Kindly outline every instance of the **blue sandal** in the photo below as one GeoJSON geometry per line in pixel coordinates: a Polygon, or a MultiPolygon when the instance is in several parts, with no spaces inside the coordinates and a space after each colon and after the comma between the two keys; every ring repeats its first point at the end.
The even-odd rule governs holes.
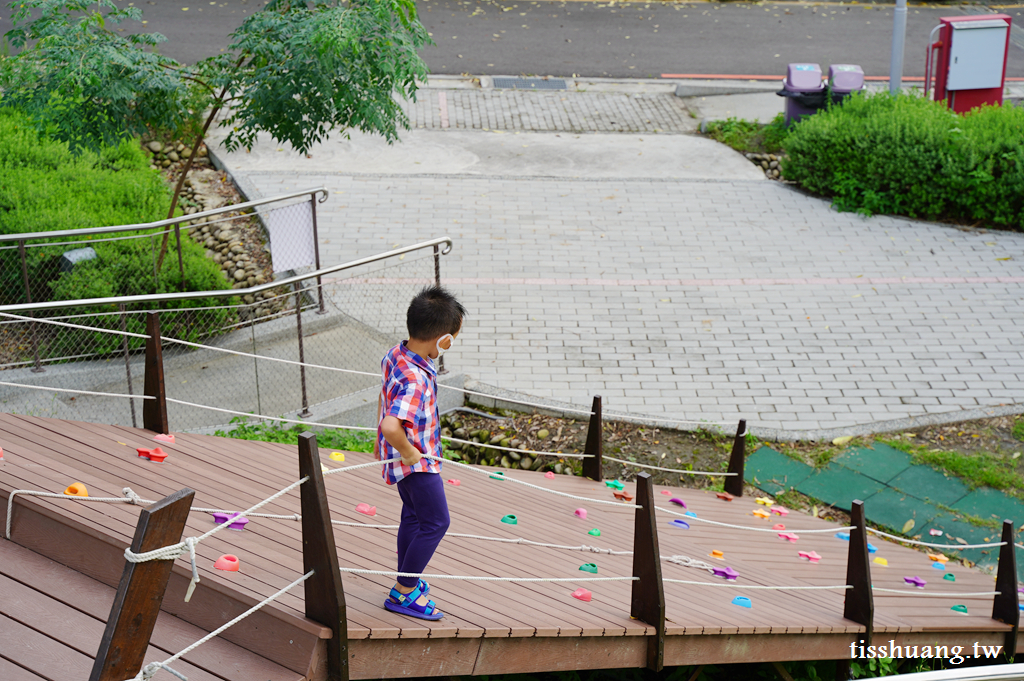
{"type": "MultiPolygon", "coordinates": [[[[432,621],[441,619],[444,615],[437,608],[435,602],[430,599],[426,605],[419,605],[415,602],[424,594],[419,584],[410,594],[403,594],[392,587],[388,598],[384,603],[384,607],[390,611],[417,618],[432,621]]],[[[421,580],[421,585],[426,583],[421,580]]]]}

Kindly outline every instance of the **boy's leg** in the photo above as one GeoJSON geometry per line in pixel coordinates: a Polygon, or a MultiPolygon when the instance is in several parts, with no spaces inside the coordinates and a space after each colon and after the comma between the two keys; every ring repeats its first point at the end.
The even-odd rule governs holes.
{"type": "MultiPolygon", "coordinates": [[[[405,510],[409,509],[416,517],[418,530],[411,538],[399,563],[399,572],[419,574],[424,571],[450,524],[450,519],[441,475],[431,473],[414,473],[398,483],[401,490],[404,485],[403,500],[403,526],[405,522],[405,510]]],[[[418,581],[416,577],[398,579],[399,584],[408,588],[416,587],[418,581]]]]}
{"type": "MultiPolygon", "coordinates": [[[[414,502],[407,488],[406,483],[409,478],[403,478],[396,485],[403,503],[400,524],[397,535],[398,571],[403,572],[403,565],[405,561],[409,546],[418,535],[420,530],[419,522],[414,509],[414,502]]],[[[419,583],[417,579],[400,577],[396,579],[400,585],[409,588],[415,587],[419,583]]]]}

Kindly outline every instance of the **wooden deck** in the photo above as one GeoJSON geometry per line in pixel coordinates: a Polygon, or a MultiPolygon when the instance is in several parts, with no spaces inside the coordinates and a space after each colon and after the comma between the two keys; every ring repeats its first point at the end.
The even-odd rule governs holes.
{"type": "MultiPolygon", "coordinates": [[[[351,678],[485,674],[644,666],[650,626],[630,618],[630,582],[508,584],[431,579],[432,597],[447,616],[435,623],[392,614],[381,607],[392,578],[343,574],[347,610],[351,678]],[[580,585],[593,591],[593,602],[579,602],[569,595],[580,585]]],[[[1,517],[13,488],[60,492],[72,482],[85,483],[91,496],[120,496],[124,486],[151,500],[191,486],[197,506],[242,510],[295,481],[298,469],[296,447],[177,433],[175,445],[160,445],[171,455],[163,465],[138,459],[134,447],[153,447],[152,433],[138,429],[0,414],[0,442],[6,461],[0,468],[1,517]]],[[[864,627],[843,618],[844,592],[743,590],[666,583],[666,665],[844,658],[864,627]],[[730,604],[737,594],[751,597],[751,610],[730,604]]],[[[657,523],[662,555],[684,555],[713,562],[708,553],[720,549],[745,585],[833,585],[845,583],[848,543],[827,534],[800,534],[801,530],[829,528],[828,522],[791,512],[785,519],[760,520],[752,516],[754,499],[719,500],[711,493],[667,487],[701,518],[765,528],[781,521],[801,538],[792,544],[771,533],[722,528],[694,521],[688,531],[669,525],[670,515],[659,513],[657,523]],[[797,556],[799,550],[815,550],[824,558],[814,565],[797,556]]],[[[252,519],[244,531],[219,533],[198,546],[201,581],[189,604],[182,602],[190,572],[185,560],[176,562],[159,621],[176,621],[200,637],[302,575],[300,525],[290,520],[252,519]],[[240,573],[214,571],[212,563],[225,552],[240,557],[240,573]]],[[[578,502],[447,466],[443,477],[461,479],[461,486],[446,485],[453,532],[632,551],[634,512],[630,509],[578,502]],[[518,516],[517,526],[499,522],[506,513],[518,516]],[[588,509],[586,521],[572,514],[578,506],[588,509]],[[586,534],[597,526],[600,538],[586,534]]],[[[96,591],[117,585],[139,510],[128,504],[89,503],[18,496],[14,504],[13,547],[5,546],[0,562],[16,551],[26,565],[49,558],[72,569],[96,591]]],[[[258,662],[282,674],[227,674],[203,666],[203,647],[184,659],[199,671],[188,678],[322,678],[322,641],[330,631],[304,617],[302,589],[296,589],[228,631],[214,643],[263,657],[258,662]]],[[[1001,645],[1009,627],[991,619],[991,597],[923,598],[875,594],[875,639],[900,644],[1001,645]],[[954,603],[968,606],[967,616],[950,610],[954,603]]],[[[456,575],[587,578],[578,566],[596,562],[601,577],[632,575],[632,558],[460,538],[446,537],[426,571],[456,575]]],[[[398,524],[401,503],[395,488],[385,485],[378,471],[372,468],[326,476],[333,519],[359,523],[398,524]],[[353,510],[362,501],[378,508],[373,519],[353,510]]],[[[871,565],[875,587],[904,588],[903,576],[921,575],[929,592],[993,591],[993,576],[951,565],[957,582],[944,581],[925,554],[872,537],[889,567],[871,565]]],[[[381,570],[395,569],[395,530],[334,526],[341,567],[381,570]]],[[[76,655],[95,655],[105,612],[98,604],[91,611],[60,596],[54,614],[35,623],[26,611],[18,619],[0,604],[0,614],[53,641],[61,618],[88,615],[95,624],[76,633],[76,655]]],[[[580,478],[516,471],[511,475],[545,487],[598,499],[613,499],[607,486],[580,478]]],[[[720,581],[706,572],[665,562],[664,578],[707,582],[720,581]]],[[[173,641],[154,636],[152,661],[163,659],[191,641],[183,634],[173,641]]],[[[297,491],[260,510],[269,513],[298,513],[297,491]]],[[[198,535],[213,526],[209,514],[192,513],[185,534],[198,535]]],[[[322,463],[331,468],[369,461],[372,455],[348,453],[344,464],[334,462],[321,450],[322,463]]],[[[13,657],[0,631],[0,677],[7,660],[33,670],[13,657]]],[[[45,597],[33,583],[0,569],[5,577],[45,597]]],[[[669,496],[656,493],[657,505],[670,508],[669,496]]]]}

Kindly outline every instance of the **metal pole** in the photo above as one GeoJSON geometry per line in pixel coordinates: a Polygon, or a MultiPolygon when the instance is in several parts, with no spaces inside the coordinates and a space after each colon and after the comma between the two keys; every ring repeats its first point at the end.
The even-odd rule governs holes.
{"type": "Polygon", "coordinates": [[[301,317],[302,297],[302,285],[296,282],[295,287],[296,311],[298,341],[300,368],[300,376],[302,403],[302,410],[298,415],[303,418],[309,417],[311,413],[308,408],[307,388],[302,327],[301,317]]]}
{"type": "MultiPolygon", "coordinates": [[[[317,270],[321,269],[319,249],[318,231],[316,209],[316,194],[315,192],[310,195],[313,237],[315,261],[315,266],[317,270]]],[[[324,299],[322,280],[322,276],[317,276],[316,280],[317,282],[318,300],[319,308],[317,314],[326,314],[324,299]]]]}
{"type": "MultiPolygon", "coordinates": [[[[258,359],[254,357],[255,382],[257,405],[257,413],[263,414],[262,413],[259,378],[258,373],[258,359]]],[[[252,341],[253,355],[257,355],[257,350],[255,338],[255,324],[250,325],[252,341]]]]}
{"type": "MultiPolygon", "coordinates": [[[[32,298],[27,269],[27,263],[24,240],[18,240],[18,247],[21,263],[22,272],[26,298],[26,303],[32,303],[32,298]]],[[[35,365],[31,371],[34,373],[41,373],[46,371],[41,365],[39,356],[36,323],[33,320],[30,324],[30,331],[35,365]]],[[[28,313],[34,317],[34,312],[28,313]]]]}
{"type": "Polygon", "coordinates": [[[176,239],[180,279],[180,289],[178,290],[184,291],[186,287],[184,274],[181,242],[180,223],[179,223],[174,226],[176,239]]]}
{"type": "MultiPolygon", "coordinates": [[[[440,269],[439,246],[434,244],[433,249],[435,285],[439,287],[441,286],[440,279],[440,269]]],[[[443,375],[448,373],[444,365],[443,355],[438,358],[438,374],[443,375]]]]}
{"type": "Polygon", "coordinates": [[[897,95],[901,89],[904,57],[907,17],[907,0],[898,0],[894,12],[890,72],[890,95],[897,95]]]}
{"type": "MultiPolygon", "coordinates": [[[[127,382],[128,394],[133,395],[132,377],[129,358],[129,350],[128,335],[122,336],[127,382]]],[[[126,308],[124,304],[118,304],[120,315],[122,333],[127,334],[126,316],[125,312],[126,308]]],[[[137,422],[136,409],[134,399],[129,399],[132,421],[132,427],[137,428],[137,422]]]]}

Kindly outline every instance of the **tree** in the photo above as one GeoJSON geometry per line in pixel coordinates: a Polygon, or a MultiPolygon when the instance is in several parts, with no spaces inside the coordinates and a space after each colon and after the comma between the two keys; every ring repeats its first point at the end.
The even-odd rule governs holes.
{"type": "MultiPolygon", "coordinates": [[[[172,217],[185,179],[209,127],[223,110],[226,115],[219,125],[231,128],[225,142],[228,149],[251,148],[259,132],[267,132],[279,143],[287,142],[303,153],[332,133],[353,129],[382,135],[390,144],[397,140],[399,128],[408,129],[410,124],[395,96],[416,99],[417,81],[425,79],[428,70],[417,51],[431,40],[416,15],[414,0],[275,0],[243,22],[225,53],[186,67],[151,50],[167,38],[159,34],[119,35],[106,25],[141,19],[141,10],[131,7],[120,9],[110,0],[16,0],[10,3],[15,28],[6,35],[15,48],[25,48],[15,57],[0,59],[0,106],[22,107],[39,125],[75,148],[94,147],[153,129],[194,136],[194,142],[172,196],[168,217],[172,217]],[[30,18],[33,10],[40,10],[39,18],[30,18]]],[[[169,236],[165,233],[159,260],[162,266],[169,236]]]]}

